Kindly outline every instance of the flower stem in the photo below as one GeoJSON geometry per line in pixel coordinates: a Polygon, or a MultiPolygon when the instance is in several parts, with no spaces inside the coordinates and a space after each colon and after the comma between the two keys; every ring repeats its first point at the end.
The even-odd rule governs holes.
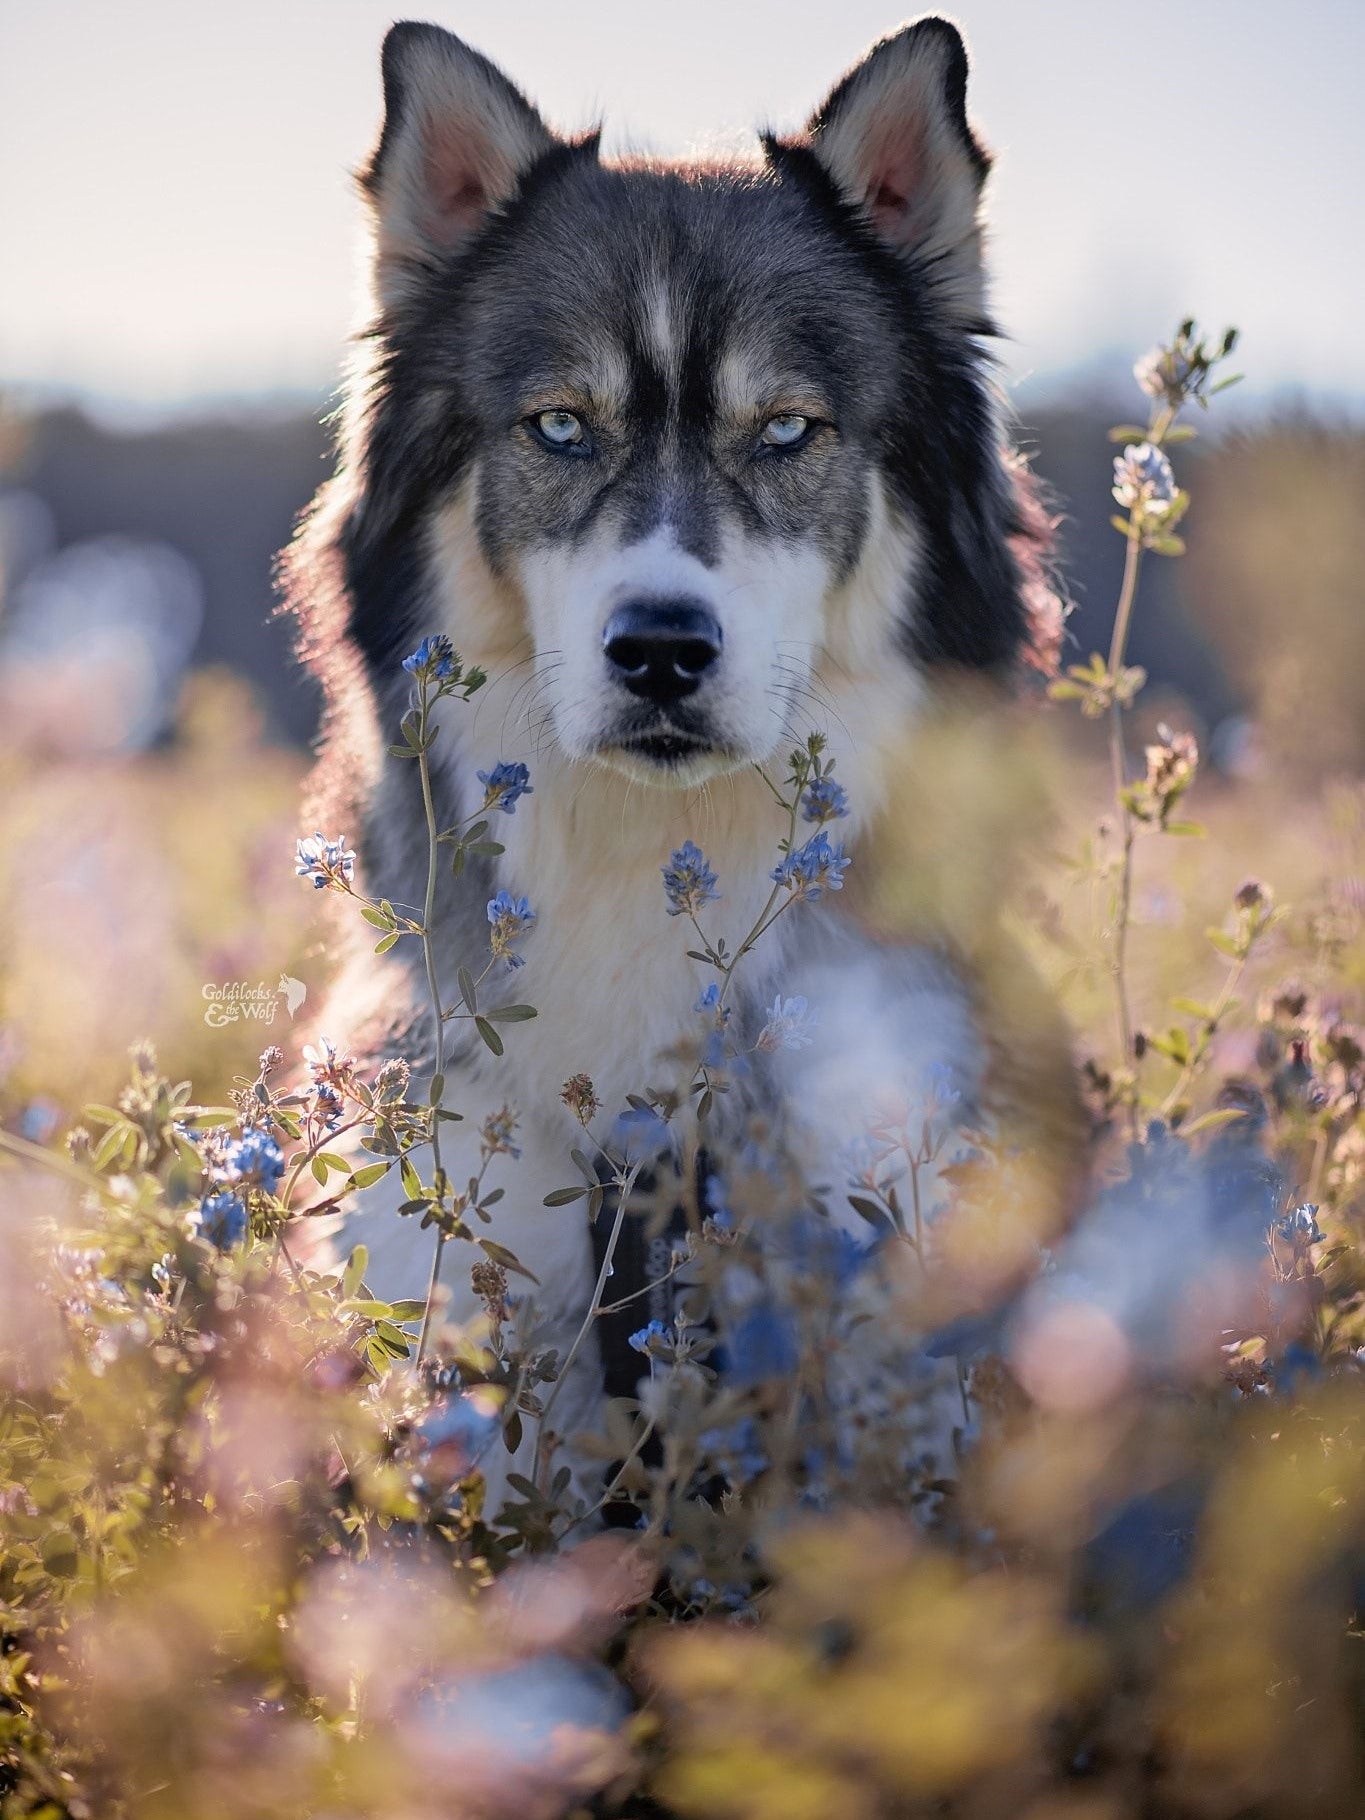
{"type": "MultiPolygon", "coordinates": [[[[1142,543],[1139,536],[1129,536],[1108,664],[1111,690],[1109,745],[1115,804],[1121,819],[1122,846],[1111,970],[1114,986],[1121,1065],[1125,1070],[1134,1064],[1134,1047],[1126,971],[1127,939],[1130,921],[1136,823],[1126,800],[1126,753],[1123,722],[1123,708],[1117,684],[1124,661],[1141,560],[1142,543]]],[[[1130,1095],[1130,1119],[1135,1137],[1137,1128],[1136,1094],[1130,1095]]]]}
{"type": "Polygon", "coordinates": [[[546,1399],[540,1418],[531,1480],[538,1484],[549,1418],[578,1355],[601,1309],[606,1284],[612,1272],[614,1257],[624,1226],[630,1196],[643,1166],[636,1163],[624,1177],[617,1178],[618,1204],[589,1307],[557,1375],[555,1382],[546,1399]]]}
{"type": "MultiPolygon", "coordinates": [[[[428,865],[421,934],[425,971],[435,1030],[435,1067],[433,1080],[444,1077],[445,1051],[445,1024],[438,981],[433,935],[436,883],[439,858],[438,835],[427,744],[424,737],[418,759],[428,839],[428,865]]],[[[420,1368],[426,1354],[447,1234],[438,1218],[434,1251],[415,1363],[420,1368]]],[[[444,1180],[440,1148],[440,1102],[431,1104],[434,1178],[439,1210],[444,1198],[444,1180]]],[[[428,705],[424,688],[420,704],[421,734],[425,734],[428,705]]]]}

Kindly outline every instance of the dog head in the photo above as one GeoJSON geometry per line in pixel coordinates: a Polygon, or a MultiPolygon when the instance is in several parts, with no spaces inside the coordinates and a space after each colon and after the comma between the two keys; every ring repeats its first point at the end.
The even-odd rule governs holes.
{"type": "Polygon", "coordinates": [[[385,125],[362,183],[373,213],[378,316],[355,504],[344,538],[354,635],[372,664],[390,669],[396,647],[438,624],[473,658],[533,656],[545,726],[569,759],[599,758],[637,778],[686,783],[763,759],[787,743],[825,664],[872,673],[942,661],[1000,670],[1017,654],[1025,619],[1010,541],[1018,530],[1013,491],[1002,466],[979,338],[986,333],[979,199],[990,164],[965,115],[967,59],[955,28],[930,17],[879,44],[833,91],[796,138],[766,137],[754,164],[689,167],[600,160],[596,138],[561,139],[492,64],[436,26],[396,25],[384,43],[385,125]]]}

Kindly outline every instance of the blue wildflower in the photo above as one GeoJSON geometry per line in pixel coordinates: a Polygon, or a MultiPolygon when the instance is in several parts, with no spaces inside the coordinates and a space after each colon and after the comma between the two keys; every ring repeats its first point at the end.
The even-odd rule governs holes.
{"type": "Polygon", "coordinates": [[[525,896],[517,897],[507,890],[501,890],[488,902],[487,913],[490,929],[490,946],[493,956],[504,961],[510,971],[525,965],[523,959],[513,951],[512,944],[520,938],[535,920],[535,914],[525,896]]]}
{"type": "Polygon", "coordinates": [[[478,771],[477,778],[485,787],[484,809],[488,810],[499,809],[508,814],[514,813],[517,800],[534,792],[529,780],[529,768],[523,763],[509,763],[501,762],[488,771],[478,771]]]}
{"type": "Polygon", "coordinates": [[[1319,1228],[1316,1217],[1319,1210],[1317,1204],[1305,1203],[1295,1207],[1276,1221],[1275,1232],[1288,1243],[1296,1245],[1311,1245],[1324,1242],[1324,1235],[1319,1228]]]}
{"type": "Polygon", "coordinates": [[[810,1046],[813,1040],[812,1033],[818,1021],[818,1013],[809,1010],[806,998],[800,995],[785,999],[779,994],[768,1013],[767,1020],[758,1036],[757,1046],[761,1051],[770,1053],[779,1050],[797,1050],[810,1046]]]}
{"type": "Polygon", "coordinates": [[[671,854],[668,864],[661,868],[668,913],[673,917],[684,913],[696,914],[706,903],[717,900],[720,894],[715,890],[717,875],[709,866],[702,851],[690,839],[671,854]]]}
{"type": "Polygon", "coordinates": [[[333,885],[343,889],[349,886],[354,870],[355,854],[347,848],[345,835],[331,841],[318,831],[311,837],[299,840],[296,845],[296,874],[310,879],[318,890],[333,885]]]}
{"type": "Polygon", "coordinates": [[[518,1116],[510,1106],[505,1105],[498,1111],[491,1114],[484,1120],[480,1130],[482,1148],[489,1155],[506,1154],[518,1160],[522,1154],[521,1148],[513,1143],[518,1124],[518,1116]]]}
{"type": "Polygon", "coordinates": [[[341,1122],[344,1115],[344,1106],[341,1096],[335,1087],[325,1081],[316,1085],[313,1091],[314,1113],[328,1129],[334,1129],[341,1122]]]}
{"type": "Polygon", "coordinates": [[[221,1167],[222,1177],[227,1181],[261,1188],[267,1191],[273,1190],[283,1174],[285,1163],[283,1152],[273,1136],[260,1128],[248,1128],[240,1139],[226,1146],[221,1167]]]}
{"type": "Polygon", "coordinates": [[[198,1212],[197,1223],[202,1236],[221,1251],[229,1250],[245,1238],[248,1226],[247,1208],[239,1196],[227,1190],[218,1190],[202,1199],[198,1212]]]}
{"type": "Polygon", "coordinates": [[[845,817],[849,813],[847,794],[842,785],[830,776],[813,779],[807,786],[801,798],[801,810],[803,818],[806,822],[820,823],[845,817]]]}
{"type": "Polygon", "coordinates": [[[654,1162],[672,1147],[673,1139],[668,1124],[658,1112],[648,1106],[628,1108],[619,1115],[611,1130],[611,1142],[630,1164],[654,1162]]]}
{"type": "Polygon", "coordinates": [[[786,887],[796,901],[815,901],[827,890],[840,890],[843,884],[843,873],[851,862],[841,846],[833,847],[822,829],[795,852],[783,859],[770,875],[775,882],[786,887]]]}
{"type": "Polygon", "coordinates": [[[450,639],[444,634],[426,636],[415,651],[402,661],[403,669],[421,680],[445,680],[455,675],[456,659],[450,639]]]}
{"type": "Polygon", "coordinates": [[[414,1439],[418,1451],[424,1453],[440,1448],[455,1447],[468,1459],[476,1457],[493,1439],[500,1427],[497,1416],[466,1395],[453,1395],[432,1406],[414,1426],[414,1439]]]}
{"type": "Polygon", "coordinates": [[[761,1443],[760,1431],[752,1416],[747,1416],[729,1425],[704,1431],[699,1437],[700,1444],[713,1462],[733,1484],[744,1485],[769,1468],[770,1460],[761,1443]]]}
{"type": "Polygon", "coordinates": [[[1157,516],[1167,514],[1175,502],[1177,489],[1170,463],[1162,450],[1149,442],[1126,445],[1122,454],[1114,459],[1112,493],[1116,501],[1122,505],[1157,516]]]}
{"type": "Polygon", "coordinates": [[[740,1389],[772,1378],[788,1376],[795,1371],[799,1361],[797,1338],[792,1321],[769,1301],[759,1301],[743,1313],[726,1338],[724,1378],[727,1384],[740,1389]]]}
{"type": "Polygon", "coordinates": [[[1306,1386],[1322,1376],[1322,1361],[1302,1342],[1294,1341],[1287,1346],[1279,1359],[1267,1359],[1266,1364],[1267,1374],[1281,1393],[1291,1397],[1299,1395],[1306,1386]]]}
{"type": "Polygon", "coordinates": [[[671,1341],[668,1329],[662,1321],[654,1319],[645,1326],[630,1335],[628,1341],[630,1347],[640,1353],[657,1357],[660,1350],[667,1349],[671,1352],[671,1341]]]}
{"type": "Polygon", "coordinates": [[[808,1211],[787,1222],[778,1253],[787,1257],[805,1280],[824,1281],[837,1290],[843,1290],[864,1270],[875,1255],[878,1243],[873,1235],[861,1239],[823,1216],[808,1211]]]}
{"type": "Polygon", "coordinates": [[[703,1186],[703,1198],[709,1221],[723,1231],[733,1230],[735,1223],[734,1214],[729,1205],[728,1190],[723,1176],[713,1169],[707,1169],[703,1186]]]}

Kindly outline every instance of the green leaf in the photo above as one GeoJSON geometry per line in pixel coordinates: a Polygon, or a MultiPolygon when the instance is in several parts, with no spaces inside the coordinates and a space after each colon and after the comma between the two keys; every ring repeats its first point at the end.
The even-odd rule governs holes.
{"type": "Polygon", "coordinates": [[[1201,1022],[1209,1022],[1212,1018],[1212,1008],[1206,1004],[1188,998],[1176,997],[1171,1002],[1174,1009],[1201,1022]]]}
{"type": "Polygon", "coordinates": [[[457,984],[463,1001],[467,1009],[472,1013],[477,1012],[476,990],[472,976],[466,967],[460,967],[457,971],[457,984]]]}
{"type": "Polygon", "coordinates": [[[539,1279],[519,1261],[515,1253],[492,1239],[480,1237],[476,1242],[489,1258],[493,1262],[514,1273],[525,1277],[539,1286],[539,1279]]]}
{"type": "Polygon", "coordinates": [[[870,1199],[860,1195],[850,1194],[846,1197],[851,1208],[872,1225],[883,1228],[888,1225],[888,1214],[886,1209],[870,1199]]]}
{"type": "Polygon", "coordinates": [[[1130,520],[1116,514],[1111,514],[1109,521],[1112,527],[1129,540],[1137,540],[1141,535],[1139,527],[1130,520]]]}
{"type": "Polygon", "coordinates": [[[1210,927],[1206,932],[1208,939],[1217,950],[1232,959],[1239,960],[1244,958],[1241,943],[1237,938],[1220,929],[1210,927]]]}
{"type": "Polygon", "coordinates": [[[384,954],[392,948],[399,939],[399,931],[394,931],[381,939],[374,949],[376,955],[384,954]]]}
{"type": "Polygon", "coordinates": [[[504,1052],[504,1044],[493,1026],[484,1016],[479,1016],[474,1019],[477,1032],[485,1044],[495,1056],[501,1056],[504,1052]]]}
{"type": "MultiPolygon", "coordinates": [[[[387,1162],[376,1162],[362,1167],[350,1174],[345,1187],[352,1191],[364,1190],[378,1182],[388,1174],[391,1164],[387,1162]]],[[[358,1247],[357,1251],[363,1251],[364,1247],[358,1247]]]]}
{"type": "Polygon", "coordinates": [[[1207,830],[1203,824],[1186,820],[1187,821],[1168,822],[1162,825],[1162,831],[1169,835],[1188,838],[1206,838],[1207,830]]]}
{"type": "Polygon", "coordinates": [[[410,1198],[424,1199],[423,1188],[420,1177],[409,1157],[404,1155],[400,1162],[400,1177],[404,1191],[410,1198]]]}
{"type": "Polygon", "coordinates": [[[76,1575],[79,1565],[78,1549],[75,1537],[69,1529],[60,1529],[51,1532],[43,1538],[41,1549],[43,1565],[52,1576],[60,1578],[71,1578],[76,1575]]]}
{"type": "Polygon", "coordinates": [[[1141,442],[1149,439],[1150,432],[1146,427],[1132,424],[1121,424],[1108,430],[1108,440],[1115,443],[1141,442]]]}
{"type": "Polygon", "coordinates": [[[363,1244],[357,1244],[351,1253],[342,1276],[342,1294],[347,1297],[354,1296],[362,1285],[369,1258],[368,1248],[363,1244]]]}
{"type": "Polygon", "coordinates": [[[428,1105],[433,1106],[439,1105],[443,1097],[445,1086],[445,1076],[442,1072],[433,1075],[430,1084],[428,1096],[428,1105]]]}
{"type": "Polygon", "coordinates": [[[1244,1110],[1235,1108],[1225,1108],[1208,1112],[1191,1122],[1180,1127],[1181,1134],[1187,1137],[1200,1132],[1221,1128],[1233,1121],[1245,1116],[1244,1110]]]}
{"type": "Polygon", "coordinates": [[[535,1007],[525,1004],[515,1004],[488,1010],[486,1014],[489,1021],[497,1023],[513,1023],[527,1021],[539,1015],[535,1007]]]}
{"type": "Polygon", "coordinates": [[[121,1121],[111,1127],[93,1153],[92,1162],[93,1167],[97,1172],[105,1168],[123,1146],[129,1134],[127,1124],[121,1121]]]}
{"type": "Polygon", "coordinates": [[[392,916],[386,916],[382,910],[364,904],[361,911],[363,918],[373,926],[383,929],[388,929],[392,927],[392,916]]]}
{"type": "Polygon", "coordinates": [[[548,1207],[557,1207],[567,1205],[585,1197],[588,1192],[586,1187],[579,1185],[562,1188],[552,1191],[544,1197],[543,1204],[548,1207]]]}

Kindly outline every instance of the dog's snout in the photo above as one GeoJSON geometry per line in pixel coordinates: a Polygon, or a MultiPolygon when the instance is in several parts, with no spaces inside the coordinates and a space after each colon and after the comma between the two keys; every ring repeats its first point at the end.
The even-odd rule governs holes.
{"type": "Polygon", "coordinates": [[[603,650],[609,666],[630,693],[660,704],[671,703],[692,694],[721,653],[722,635],[719,623],[708,609],[688,601],[646,601],[626,604],[613,613],[605,628],[603,650]]]}

